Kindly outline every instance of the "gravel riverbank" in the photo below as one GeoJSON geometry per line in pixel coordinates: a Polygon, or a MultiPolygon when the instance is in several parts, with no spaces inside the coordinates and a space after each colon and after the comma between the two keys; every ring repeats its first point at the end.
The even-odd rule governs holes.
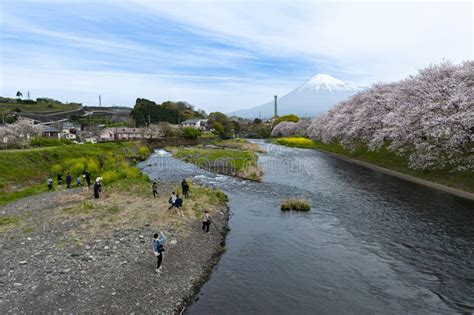
{"type": "MultiPolygon", "coordinates": [[[[45,193],[23,199],[0,208],[0,214],[4,217],[10,216],[21,217],[21,223],[11,228],[1,230],[0,284],[0,313],[168,313],[179,312],[194,296],[198,288],[206,279],[223,251],[228,218],[228,209],[224,204],[214,205],[211,212],[217,225],[211,227],[210,233],[204,234],[196,217],[189,208],[184,218],[180,218],[176,213],[167,210],[165,194],[158,199],[148,197],[144,199],[121,193],[110,192],[104,199],[93,200],[89,194],[72,189],[45,193]],[[163,230],[168,239],[164,255],[162,275],[154,273],[156,259],[151,252],[152,235],[159,229],[163,230]],[[147,215],[157,217],[149,223],[129,224],[132,220],[125,215],[136,212],[139,217],[141,209],[147,209],[147,215]],[[91,213],[104,213],[99,225],[96,218],[89,217],[91,213]],[[68,215],[78,209],[83,212],[74,216],[68,215]]],[[[162,184],[161,190],[169,189],[169,184],[162,184]]]]}

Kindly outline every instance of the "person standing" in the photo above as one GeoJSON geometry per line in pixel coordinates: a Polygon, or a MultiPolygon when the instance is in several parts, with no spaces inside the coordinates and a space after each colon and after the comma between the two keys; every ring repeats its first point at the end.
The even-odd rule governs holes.
{"type": "Polygon", "coordinates": [[[156,198],[157,195],[158,197],[157,186],[157,182],[155,181],[153,181],[152,188],[153,197],[156,198]]]}
{"type": "Polygon", "coordinates": [[[57,178],[58,186],[61,186],[62,182],[62,174],[57,174],[57,178]]]}
{"type": "Polygon", "coordinates": [[[210,216],[207,210],[205,210],[203,215],[202,218],[202,228],[203,232],[207,233],[209,232],[209,228],[212,221],[210,216]]]}
{"type": "Polygon", "coordinates": [[[67,188],[69,189],[71,185],[72,179],[72,177],[70,173],[68,171],[67,177],[66,175],[66,180],[67,188]]]}
{"type": "Polygon", "coordinates": [[[90,174],[89,172],[85,172],[85,179],[87,186],[87,190],[89,190],[91,183],[90,174]]]}
{"type": "Polygon", "coordinates": [[[182,209],[183,200],[181,199],[179,195],[176,195],[176,199],[174,205],[178,210],[178,213],[179,211],[181,217],[185,216],[184,215],[182,209]]]}
{"type": "Polygon", "coordinates": [[[189,197],[189,185],[186,180],[187,179],[183,179],[183,181],[181,183],[182,191],[185,199],[188,199],[189,197]]]}
{"type": "Polygon", "coordinates": [[[80,177],[81,176],[77,176],[76,179],[76,187],[82,187],[82,185],[80,177]]]}
{"type": "Polygon", "coordinates": [[[162,264],[164,248],[164,244],[166,240],[166,239],[165,235],[161,232],[159,233],[155,233],[153,237],[154,237],[152,243],[152,250],[154,254],[157,258],[157,265],[155,271],[157,273],[161,273],[162,268],[162,264]]]}
{"type": "Polygon", "coordinates": [[[95,182],[93,187],[94,193],[94,198],[98,199],[100,196],[100,192],[99,183],[97,182],[95,182]]]}
{"type": "Polygon", "coordinates": [[[47,180],[48,190],[51,190],[53,185],[53,180],[50,175],[47,180]]]}

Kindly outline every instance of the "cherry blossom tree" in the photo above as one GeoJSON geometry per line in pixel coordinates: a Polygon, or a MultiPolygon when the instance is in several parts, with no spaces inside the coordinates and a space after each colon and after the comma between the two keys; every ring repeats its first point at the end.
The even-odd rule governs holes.
{"type": "Polygon", "coordinates": [[[437,65],[432,65],[401,81],[387,84],[377,84],[346,101],[340,103],[326,113],[314,118],[307,132],[310,137],[326,142],[337,141],[345,147],[353,148],[364,143],[371,150],[377,150],[384,146],[391,151],[404,156],[409,160],[409,167],[423,169],[446,169],[469,170],[474,169],[474,61],[468,61],[456,66],[448,61],[437,65]]]}

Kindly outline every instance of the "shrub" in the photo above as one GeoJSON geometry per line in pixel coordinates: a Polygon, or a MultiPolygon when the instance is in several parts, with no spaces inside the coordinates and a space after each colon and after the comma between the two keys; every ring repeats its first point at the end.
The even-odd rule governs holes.
{"type": "Polygon", "coordinates": [[[187,128],[183,128],[182,132],[182,136],[187,139],[194,139],[198,138],[201,134],[201,131],[197,129],[190,127],[185,127],[187,128]]]}
{"type": "Polygon", "coordinates": [[[290,198],[283,200],[281,204],[281,210],[286,211],[292,210],[305,211],[309,211],[310,207],[309,203],[306,199],[302,198],[290,198]]]}
{"type": "Polygon", "coordinates": [[[146,158],[150,155],[150,152],[149,148],[145,146],[141,146],[138,150],[138,154],[141,158],[145,159],[146,158]]]}
{"type": "Polygon", "coordinates": [[[70,145],[74,144],[71,140],[67,139],[45,138],[47,137],[33,137],[31,140],[31,146],[36,147],[49,147],[53,146],[70,145]]]}

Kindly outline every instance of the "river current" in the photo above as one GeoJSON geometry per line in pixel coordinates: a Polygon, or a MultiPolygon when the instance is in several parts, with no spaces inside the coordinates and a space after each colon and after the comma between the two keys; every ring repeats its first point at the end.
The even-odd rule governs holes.
{"type": "Polygon", "coordinates": [[[238,314],[247,313],[274,314],[306,314],[377,313],[390,314],[413,313],[474,313],[474,202],[342,161],[317,151],[291,148],[259,142],[269,153],[260,154],[259,162],[265,174],[261,183],[252,182],[210,173],[158,151],[138,166],[152,178],[178,181],[185,177],[197,183],[218,187],[228,194],[231,214],[226,250],[209,280],[200,291],[198,300],[186,311],[190,314],[238,314]],[[309,213],[283,212],[278,208],[283,197],[303,196],[310,201],[312,209],[309,213]]]}

